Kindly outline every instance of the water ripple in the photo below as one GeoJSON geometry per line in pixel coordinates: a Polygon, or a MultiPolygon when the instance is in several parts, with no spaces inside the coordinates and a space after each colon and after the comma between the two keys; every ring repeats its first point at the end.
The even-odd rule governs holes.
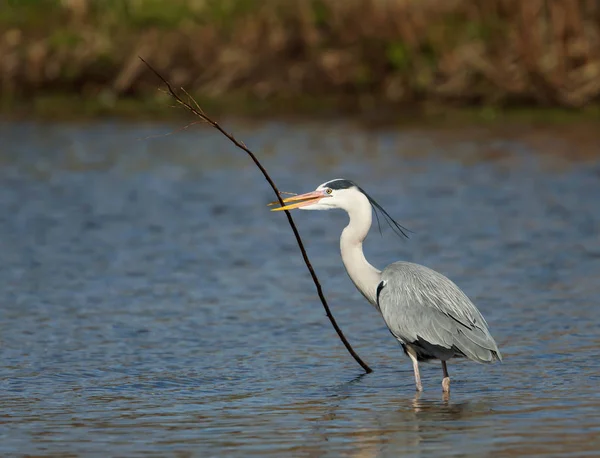
{"type": "Polygon", "coordinates": [[[445,400],[440,389],[440,367],[424,366],[425,394],[415,397],[410,365],[375,313],[354,289],[341,264],[337,240],[347,218],[341,213],[304,212],[295,217],[336,316],[361,355],[376,369],[365,376],[344,351],[325,317],[285,219],[268,211],[269,189],[249,161],[212,131],[184,132],[176,136],[147,139],[170,126],[106,123],[75,125],[22,123],[0,124],[0,236],[1,346],[0,383],[3,399],[0,451],[1,455],[236,456],[595,456],[600,448],[600,347],[597,306],[600,299],[599,180],[600,161],[571,162],[535,149],[543,135],[545,149],[553,144],[553,131],[515,137],[468,132],[368,131],[338,123],[322,126],[278,122],[235,127],[262,158],[283,190],[305,192],[328,179],[343,176],[356,180],[414,233],[408,243],[374,231],[365,247],[369,259],[380,268],[400,258],[425,264],[448,275],[468,293],[484,313],[505,357],[504,364],[484,367],[464,361],[450,364],[454,392],[445,400]]]}

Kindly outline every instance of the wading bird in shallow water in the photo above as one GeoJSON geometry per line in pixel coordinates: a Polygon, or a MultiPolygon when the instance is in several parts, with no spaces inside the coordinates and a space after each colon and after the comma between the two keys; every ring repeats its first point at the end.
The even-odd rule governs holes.
{"type": "Polygon", "coordinates": [[[349,214],[349,223],[342,232],[340,242],[342,260],[349,277],[360,292],[381,314],[389,330],[412,361],[417,392],[422,390],[418,363],[437,359],[441,361],[443,376],[442,386],[445,393],[449,392],[450,380],[447,368],[447,360],[457,357],[465,357],[476,362],[487,363],[502,359],[500,352],[488,329],[486,321],[471,301],[453,282],[443,275],[424,266],[408,262],[395,262],[380,272],[365,259],[362,246],[371,226],[373,208],[379,223],[378,210],[398,235],[406,236],[405,229],[400,225],[371,197],[353,182],[345,179],[335,179],[322,184],[315,191],[283,199],[287,205],[272,209],[276,211],[295,209],[310,210],[343,209],[349,214]]]}

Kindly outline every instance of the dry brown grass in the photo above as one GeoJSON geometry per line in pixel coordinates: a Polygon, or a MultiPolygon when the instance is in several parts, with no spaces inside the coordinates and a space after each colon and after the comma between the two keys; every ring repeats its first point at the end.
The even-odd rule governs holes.
{"type": "Polygon", "coordinates": [[[125,14],[116,0],[101,7],[89,0],[45,1],[56,4],[51,12],[42,8],[28,10],[29,19],[8,19],[0,12],[0,82],[3,93],[30,94],[40,91],[75,92],[91,96],[141,95],[155,91],[156,82],[144,69],[137,56],[145,57],[176,85],[213,98],[236,92],[264,99],[329,95],[360,99],[366,96],[399,104],[430,100],[463,104],[534,104],[575,107],[598,101],[600,93],[600,2],[596,0],[281,0],[224,0],[219,10],[211,0],[181,0],[174,2],[151,0],[131,0],[125,14]],[[153,16],[147,13],[152,5],[159,12],[153,16]]]}

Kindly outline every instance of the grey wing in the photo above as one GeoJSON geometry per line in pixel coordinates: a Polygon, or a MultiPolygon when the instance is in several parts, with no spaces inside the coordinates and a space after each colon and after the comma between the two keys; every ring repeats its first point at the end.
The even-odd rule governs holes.
{"type": "Polygon", "coordinates": [[[477,362],[489,362],[502,357],[494,340],[490,334],[485,319],[469,299],[451,280],[439,273],[421,265],[405,262],[397,262],[387,267],[382,273],[382,282],[379,286],[377,300],[380,311],[391,333],[404,344],[411,344],[419,347],[421,359],[437,358],[446,360],[455,355],[464,356],[477,362]]]}

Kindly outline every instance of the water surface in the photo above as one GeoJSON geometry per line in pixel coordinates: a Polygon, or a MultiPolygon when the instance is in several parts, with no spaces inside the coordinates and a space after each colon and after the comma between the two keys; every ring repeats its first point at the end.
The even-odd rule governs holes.
{"type": "MultiPolygon", "coordinates": [[[[449,400],[442,397],[439,365],[423,366],[424,394],[415,396],[411,365],[376,313],[353,287],[342,266],[337,242],[347,217],[341,212],[298,212],[294,215],[336,317],[358,352],[376,371],[365,376],[339,342],[325,316],[283,214],[270,213],[264,204],[273,199],[270,189],[245,155],[209,129],[156,137],[173,129],[165,125],[134,125],[105,122],[91,125],[10,123],[0,125],[0,379],[2,394],[0,454],[103,456],[597,456],[600,446],[600,346],[598,305],[600,301],[600,160],[569,153],[583,148],[576,137],[545,130],[515,132],[388,130],[368,131],[349,124],[234,123],[230,126],[262,159],[283,191],[307,192],[330,178],[353,178],[414,233],[407,242],[396,238],[389,229],[373,230],[365,246],[367,258],[379,268],[400,259],[422,263],[445,274],[461,286],[482,311],[505,357],[503,365],[484,366],[466,361],[449,364],[453,389],[449,400]]],[[[590,137],[585,146],[600,145],[600,137],[590,137]]]]}

